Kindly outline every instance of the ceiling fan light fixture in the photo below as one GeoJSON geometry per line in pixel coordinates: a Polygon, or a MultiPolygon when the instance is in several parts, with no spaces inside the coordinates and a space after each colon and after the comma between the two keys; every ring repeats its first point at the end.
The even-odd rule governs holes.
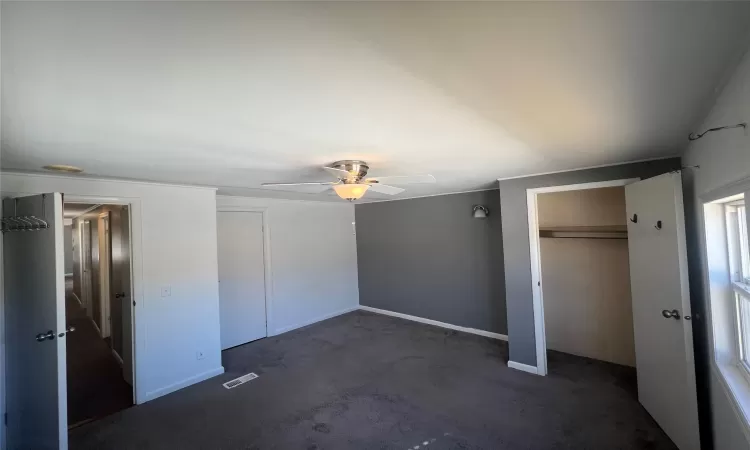
{"type": "Polygon", "coordinates": [[[339,184],[332,186],[337,195],[341,198],[347,200],[351,201],[356,200],[362,198],[370,186],[367,184],[355,184],[351,183],[349,184],[343,183],[345,184],[339,184]]]}

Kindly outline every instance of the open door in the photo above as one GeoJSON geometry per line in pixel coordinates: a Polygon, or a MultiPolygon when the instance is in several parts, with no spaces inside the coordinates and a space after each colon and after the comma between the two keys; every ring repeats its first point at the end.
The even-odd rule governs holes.
{"type": "Polygon", "coordinates": [[[5,293],[7,428],[7,449],[67,449],[66,347],[64,257],[62,199],[61,194],[55,193],[3,200],[2,224],[3,228],[3,258],[5,293]]]}
{"type": "Polygon", "coordinates": [[[129,207],[123,206],[118,209],[110,212],[111,226],[112,272],[112,297],[111,310],[113,333],[113,347],[123,361],[123,376],[127,383],[133,385],[133,345],[132,318],[131,273],[129,207]]]}
{"type": "Polygon", "coordinates": [[[681,172],[677,171],[638,182],[626,186],[626,208],[628,216],[628,238],[638,391],[639,401],[673,441],[680,450],[696,450],[700,448],[691,315],[688,280],[681,172]]]}

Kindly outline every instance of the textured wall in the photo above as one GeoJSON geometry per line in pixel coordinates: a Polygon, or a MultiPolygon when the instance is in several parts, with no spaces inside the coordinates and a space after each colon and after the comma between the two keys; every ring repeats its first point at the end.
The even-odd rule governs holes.
{"type": "Polygon", "coordinates": [[[502,237],[498,190],[490,190],[396,201],[360,204],[356,206],[357,247],[361,304],[462,326],[504,334],[507,332],[502,257],[502,237]],[[485,205],[491,211],[487,219],[472,218],[472,207],[477,204],[485,205]]]}

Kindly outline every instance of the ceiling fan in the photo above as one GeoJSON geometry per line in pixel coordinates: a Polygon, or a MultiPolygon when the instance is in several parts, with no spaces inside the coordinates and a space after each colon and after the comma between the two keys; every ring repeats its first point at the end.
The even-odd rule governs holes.
{"type": "Polygon", "coordinates": [[[366,178],[369,168],[366,162],[358,160],[340,160],[322,168],[335,177],[336,181],[316,182],[284,183],[262,183],[262,187],[291,186],[330,186],[340,198],[352,201],[362,198],[368,190],[389,195],[393,195],[403,192],[402,188],[391,186],[385,183],[402,185],[404,184],[433,183],[437,180],[430,174],[423,175],[391,176],[372,177],[366,178]]]}

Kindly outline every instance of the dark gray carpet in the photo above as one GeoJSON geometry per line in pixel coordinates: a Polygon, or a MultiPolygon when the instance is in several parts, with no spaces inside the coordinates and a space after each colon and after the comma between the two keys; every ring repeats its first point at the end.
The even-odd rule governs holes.
{"type": "Polygon", "coordinates": [[[121,367],[113,354],[107,342],[102,338],[83,308],[70,289],[66,285],[66,324],[77,329],[73,332],[66,335],[68,425],[72,427],[109,415],[132,406],[132,387],[124,380],[121,367]]]}
{"type": "Polygon", "coordinates": [[[227,374],[73,430],[70,435],[71,449],[551,449],[676,449],[636,400],[633,369],[557,353],[550,354],[550,376],[540,377],[507,368],[507,344],[502,342],[366,312],[354,312],[276,337],[269,338],[229,350],[222,357],[227,374]],[[232,390],[225,390],[220,383],[252,371],[261,377],[232,390]]]}

